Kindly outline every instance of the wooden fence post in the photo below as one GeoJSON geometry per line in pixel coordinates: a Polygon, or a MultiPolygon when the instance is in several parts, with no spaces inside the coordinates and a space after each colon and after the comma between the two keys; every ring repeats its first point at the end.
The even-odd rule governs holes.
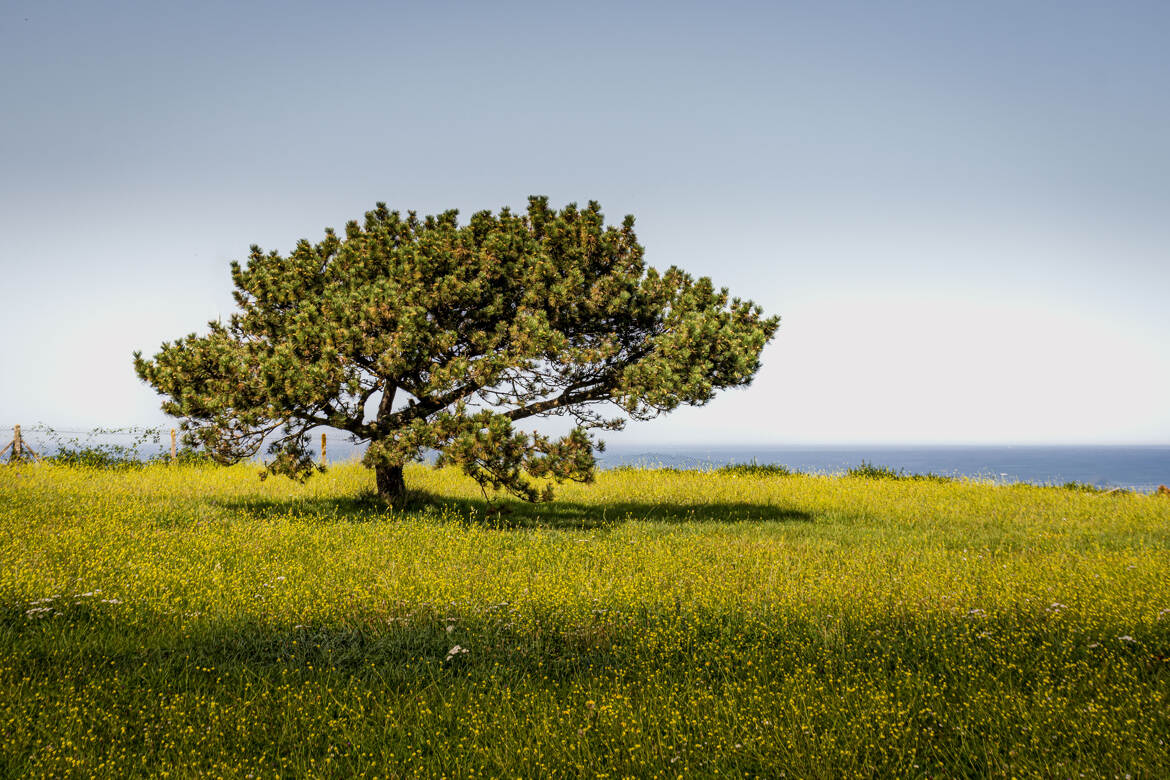
{"type": "Polygon", "coordinates": [[[23,462],[26,452],[35,462],[39,463],[43,462],[41,457],[32,447],[25,444],[22,435],[20,424],[15,424],[13,429],[14,437],[12,441],[2,449],[0,449],[0,458],[11,448],[13,452],[9,459],[9,463],[19,463],[23,462]]]}
{"type": "Polygon", "coordinates": [[[321,466],[325,466],[327,461],[327,453],[326,448],[327,444],[326,439],[326,434],[323,432],[321,435],[321,466]]]}
{"type": "Polygon", "coordinates": [[[171,462],[174,463],[177,461],[176,436],[176,431],[173,427],[170,432],[170,454],[171,462]]]}

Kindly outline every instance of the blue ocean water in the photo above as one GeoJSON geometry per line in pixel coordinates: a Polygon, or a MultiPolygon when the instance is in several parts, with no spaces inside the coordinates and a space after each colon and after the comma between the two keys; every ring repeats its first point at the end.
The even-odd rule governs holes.
{"type": "Polygon", "coordinates": [[[738,463],[780,464],[794,470],[829,474],[840,473],[864,461],[908,473],[926,473],[991,480],[1002,483],[1062,484],[1068,482],[1080,482],[1104,488],[1118,487],[1146,492],[1153,491],[1161,484],[1170,484],[1170,446],[905,446],[799,447],[696,447],[672,446],[654,448],[614,447],[601,454],[599,460],[602,467],[633,466],[655,466],[703,469],[738,463]]]}

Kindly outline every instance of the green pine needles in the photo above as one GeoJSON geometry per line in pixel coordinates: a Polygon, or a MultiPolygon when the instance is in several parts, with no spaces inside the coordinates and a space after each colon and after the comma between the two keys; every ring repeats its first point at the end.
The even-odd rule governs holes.
{"type": "Polygon", "coordinates": [[[551,481],[591,481],[595,465],[593,429],[621,429],[627,418],[649,419],[682,405],[703,405],[721,388],[748,385],[759,367],[759,355],[778,327],[779,317],[764,317],[761,308],[673,267],[662,273],[645,265],[631,215],[618,227],[606,226],[599,203],[551,209],[545,197],[530,197],[526,213],[480,211],[462,226],[454,210],[420,219],[413,211],[404,216],[380,203],[340,236],[329,228],[317,244],[302,239],[288,256],[252,247],[247,266],[231,263],[237,311],[226,323],[211,321],[209,334],[164,343],[152,360],[134,354],[136,373],[165,397],[162,410],[181,419],[186,440],[228,463],[251,457],[269,440],[270,471],[304,479],[316,468],[306,455],[310,430],[324,425],[343,430],[368,445],[363,462],[374,469],[380,495],[396,503],[406,496],[402,467],[430,450],[439,451],[438,465],[458,465],[485,489],[503,489],[530,501],[551,499],[551,481]],[[533,416],[569,416],[576,427],[559,439],[519,430],[515,424],[533,416]]]}

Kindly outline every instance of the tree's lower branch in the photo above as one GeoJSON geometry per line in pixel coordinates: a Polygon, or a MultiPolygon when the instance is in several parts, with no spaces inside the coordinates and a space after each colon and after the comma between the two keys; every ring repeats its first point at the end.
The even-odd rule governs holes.
{"type": "Polygon", "coordinates": [[[576,404],[603,400],[608,397],[609,385],[599,384],[582,390],[572,391],[567,390],[554,398],[539,402],[533,403],[507,413],[507,417],[514,421],[545,413],[576,404]]]}

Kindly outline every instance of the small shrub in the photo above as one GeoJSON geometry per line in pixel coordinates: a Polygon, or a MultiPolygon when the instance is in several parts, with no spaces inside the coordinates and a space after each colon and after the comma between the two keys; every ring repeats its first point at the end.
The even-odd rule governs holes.
{"type": "Polygon", "coordinates": [[[923,474],[909,474],[904,469],[896,471],[888,467],[878,466],[863,460],[860,465],[847,470],[846,475],[850,477],[869,479],[921,481],[947,483],[956,481],[955,478],[930,472],[923,474]]]}
{"type": "MultiPolygon", "coordinates": [[[[179,447],[174,462],[182,465],[203,466],[222,466],[227,465],[215,459],[213,455],[206,450],[188,447],[179,447]]],[[[169,453],[163,452],[152,457],[149,462],[154,463],[172,463],[169,453]]]]}
{"type": "Polygon", "coordinates": [[[111,469],[140,468],[145,464],[137,457],[137,453],[129,448],[116,445],[98,445],[96,446],[79,446],[62,448],[46,459],[53,464],[76,467],[111,469]]]}
{"type": "Polygon", "coordinates": [[[846,475],[850,477],[869,479],[899,480],[908,478],[904,470],[895,471],[890,468],[873,464],[863,460],[860,465],[848,469],[846,475]]]}
{"type": "Polygon", "coordinates": [[[949,483],[958,481],[955,477],[937,474],[931,472],[924,474],[915,474],[909,475],[905,478],[916,481],[926,481],[944,483],[949,483]]]}
{"type": "Polygon", "coordinates": [[[1063,489],[1078,492],[1091,493],[1096,493],[1103,492],[1103,490],[1094,485],[1077,481],[1068,481],[1059,486],[1063,489]]]}
{"type": "Polygon", "coordinates": [[[758,464],[754,458],[751,463],[733,464],[726,465],[715,469],[716,473],[740,476],[763,477],[787,477],[800,473],[793,471],[784,465],[778,464],[758,464]]]}

